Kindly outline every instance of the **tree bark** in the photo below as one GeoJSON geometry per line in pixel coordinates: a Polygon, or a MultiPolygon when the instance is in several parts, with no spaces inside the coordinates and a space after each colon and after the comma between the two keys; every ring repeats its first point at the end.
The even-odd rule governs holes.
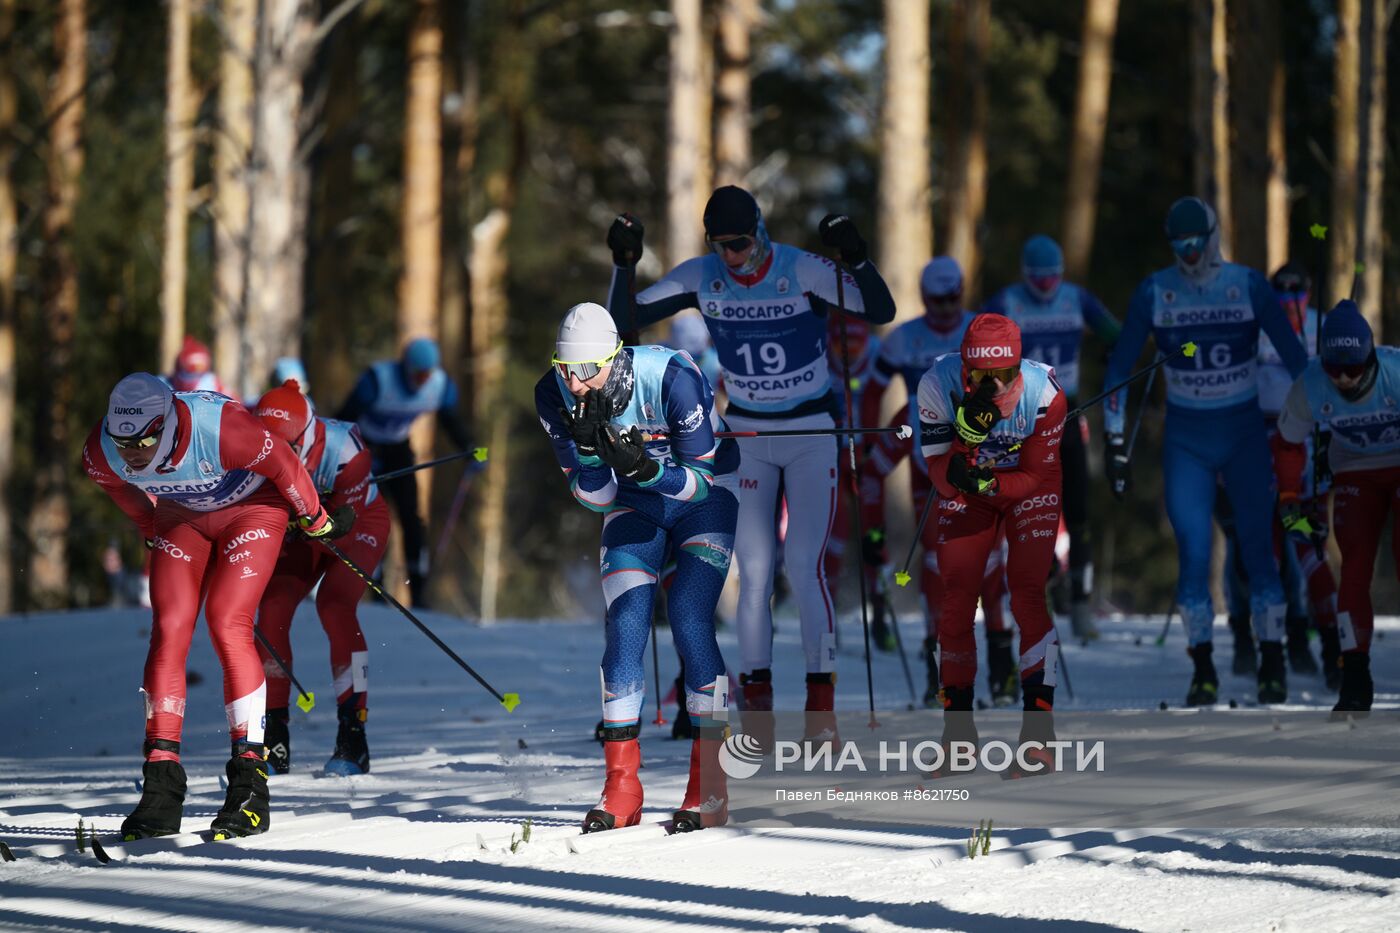
{"type": "MultiPolygon", "coordinates": [[[[15,609],[14,559],[9,489],[14,463],[16,384],[16,286],[18,259],[18,212],[10,169],[14,156],[14,131],[17,123],[18,99],[12,55],[7,55],[0,63],[0,613],[9,613],[15,609]]],[[[0,48],[9,48],[14,36],[16,0],[0,0],[0,48]]]]}
{"type": "Polygon", "coordinates": [[[68,427],[73,397],[72,357],[78,301],[78,272],[71,244],[72,226],[84,158],[82,128],[85,111],[86,63],[86,0],[60,0],[53,41],[57,65],[45,98],[45,112],[50,125],[46,172],[46,203],[43,214],[44,250],[42,296],[43,317],[42,354],[45,377],[38,388],[37,427],[35,433],[35,490],[28,528],[33,547],[30,557],[30,593],[41,605],[65,605],[69,602],[66,545],[70,522],[69,479],[74,460],[68,427]]]}
{"type": "Polygon", "coordinates": [[[700,0],[671,0],[673,23],[670,36],[669,101],[667,148],[667,212],[666,265],[671,266],[701,253],[703,248],[702,208],[697,206],[695,193],[702,171],[701,164],[702,134],[708,135],[709,127],[701,125],[701,116],[705,108],[701,97],[709,91],[701,85],[703,32],[700,0]]]}
{"type": "Polygon", "coordinates": [[[1270,85],[1268,139],[1269,173],[1267,191],[1268,271],[1270,275],[1288,261],[1290,252],[1289,234],[1290,220],[1290,207],[1287,172],[1285,92],[1286,88],[1286,69],[1281,56],[1274,61],[1270,85]]]}
{"type": "Polygon", "coordinates": [[[1327,237],[1330,248],[1327,307],[1350,295],[1355,262],[1358,252],[1356,233],[1360,158],[1360,120],[1358,110],[1360,83],[1359,29],[1362,0],[1337,0],[1337,30],[1334,46],[1335,62],[1333,106],[1334,142],[1331,201],[1332,215],[1327,237]]]}
{"type": "Polygon", "coordinates": [[[966,91],[965,109],[967,119],[959,134],[960,142],[955,152],[949,194],[948,251],[959,263],[963,269],[965,303],[972,307],[980,297],[979,281],[980,271],[979,237],[985,211],[987,166],[986,141],[987,94],[986,85],[986,64],[990,33],[990,0],[960,0],[959,15],[964,21],[965,42],[963,52],[962,86],[966,91]]]}
{"type": "Polygon", "coordinates": [[[168,48],[165,123],[166,178],[164,231],[162,257],[160,366],[170,366],[179,352],[185,329],[185,291],[186,287],[188,202],[193,180],[194,156],[192,123],[194,115],[190,73],[190,0],[169,0],[168,48]]]}
{"type": "Polygon", "coordinates": [[[1269,192],[1274,172],[1270,134],[1274,78],[1280,55],[1278,4],[1269,0],[1232,0],[1230,7],[1230,32],[1233,42],[1230,106],[1235,134],[1230,153],[1232,216],[1234,233],[1231,259],[1270,274],[1270,227],[1269,192]]]}
{"type": "Polygon", "coordinates": [[[1086,0],[1074,116],[1063,228],[1066,275],[1071,280],[1081,281],[1087,276],[1094,238],[1098,189],[1112,75],[1112,56],[1119,0],[1086,0]]]}
{"type": "Polygon", "coordinates": [[[1191,55],[1192,81],[1192,128],[1194,140],[1194,179],[1197,194],[1211,204],[1217,214],[1222,250],[1227,258],[1233,258],[1233,227],[1230,182],[1230,155],[1228,110],[1229,94],[1225,0],[1193,0],[1191,55]]]}
{"type": "Polygon", "coordinates": [[[472,197],[471,178],[476,159],[480,109],[480,68],[472,52],[462,9],[451,4],[444,9],[444,113],[442,290],[438,331],[445,365],[464,393],[464,406],[473,411],[475,400],[470,292],[471,272],[468,262],[472,242],[468,223],[472,197]]]}
{"type": "Polygon", "coordinates": [[[1382,297],[1383,248],[1382,223],[1384,185],[1386,81],[1386,0],[1362,0],[1358,26],[1360,95],[1357,108],[1361,131],[1358,143],[1360,167],[1357,201],[1357,231],[1356,274],[1359,278],[1358,302],[1379,343],[1383,339],[1382,297]]]}
{"type": "Polygon", "coordinates": [[[243,363],[243,333],[247,316],[251,189],[255,97],[253,60],[258,47],[257,0],[220,0],[221,48],[219,57],[218,128],[213,154],[214,193],[212,220],[214,230],[213,353],[215,370],[232,379],[243,363]]]}
{"type": "Polygon", "coordinates": [[[715,182],[718,186],[743,185],[751,166],[751,31],[758,15],[756,0],[722,0],[718,17],[718,55],[716,84],[715,165],[715,182]]]}
{"type": "Polygon", "coordinates": [[[929,4],[920,0],[886,0],[884,13],[886,32],[885,92],[881,134],[882,161],[879,188],[879,219],[880,265],[902,319],[923,314],[919,288],[920,270],[931,254],[933,247],[931,195],[930,86],[932,71],[929,4]]]}

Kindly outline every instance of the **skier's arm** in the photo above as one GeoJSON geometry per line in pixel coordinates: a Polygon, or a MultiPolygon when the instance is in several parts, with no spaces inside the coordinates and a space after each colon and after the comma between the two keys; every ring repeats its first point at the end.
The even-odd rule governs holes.
{"type": "Polygon", "coordinates": [[[703,258],[699,257],[684,261],[656,283],[632,296],[630,277],[636,273],[627,268],[615,266],[609,291],[608,308],[619,332],[635,331],[665,319],[683,310],[700,307],[698,296],[703,258]]]}
{"type": "Polygon", "coordinates": [[[448,377],[442,403],[437,412],[438,422],[454,445],[460,450],[465,450],[472,445],[465,425],[457,413],[459,394],[455,381],[448,377]]]}
{"type": "Polygon", "coordinates": [[[1051,402],[1037,418],[1034,431],[1020,446],[1017,467],[1007,470],[996,470],[996,497],[1004,499],[1019,499],[1033,494],[1061,467],[1057,453],[1063,435],[1067,405],[1063,391],[1057,390],[1051,402]]]}
{"type": "Polygon", "coordinates": [[[674,467],[657,460],[662,471],[650,482],[638,485],[677,500],[697,502],[707,498],[713,478],[713,466],[719,442],[714,435],[710,417],[714,402],[712,393],[699,370],[692,363],[678,357],[670,361],[664,374],[662,391],[672,459],[676,461],[674,467]]]}
{"type": "Polygon", "coordinates": [[[549,440],[559,466],[568,480],[572,494],[585,507],[593,511],[606,512],[611,508],[617,492],[617,481],[612,469],[595,456],[581,457],[560,412],[565,405],[574,403],[571,398],[567,403],[557,388],[552,370],[537,383],[535,395],[537,414],[549,440]]]}
{"type": "Polygon", "coordinates": [[[836,282],[836,265],[832,260],[806,251],[799,251],[796,267],[799,290],[807,295],[815,313],[824,317],[840,305],[849,313],[862,316],[871,324],[884,324],[894,320],[896,309],[892,295],[873,262],[868,260],[855,267],[842,268],[842,293],[838,302],[836,282]]]}
{"type": "Polygon", "coordinates": [[[350,395],[334,416],[335,420],[347,421],[353,423],[358,422],[361,416],[372,408],[378,397],[379,391],[378,381],[372,368],[365,370],[357,381],[350,395]]]}
{"type": "Polygon", "coordinates": [[[90,434],[84,447],[82,456],[83,466],[87,474],[131,520],[140,530],[144,538],[152,538],[155,534],[154,504],[145,493],[125,481],[112,470],[101,447],[102,425],[100,421],[90,434]]]}
{"type": "Polygon", "coordinates": [[[1274,458],[1274,469],[1281,498],[1296,498],[1302,491],[1308,453],[1305,442],[1316,427],[1303,380],[1298,378],[1292,385],[1277,423],[1278,433],[1271,441],[1274,458]]]}
{"type": "Polygon", "coordinates": [[[890,355],[899,341],[899,337],[892,337],[882,343],[879,353],[873,365],[861,395],[859,418],[861,425],[874,426],[881,423],[880,413],[883,397],[893,376],[900,370],[890,355]]]}
{"type": "Polygon", "coordinates": [[[1250,297],[1255,315],[1264,331],[1268,335],[1290,375],[1296,379],[1307,365],[1307,355],[1267,279],[1260,273],[1251,271],[1249,278],[1250,297]]]}
{"type": "Polygon", "coordinates": [[[277,442],[259,420],[238,404],[225,404],[220,414],[219,459],[225,470],[247,470],[266,477],[287,502],[294,516],[300,518],[317,518],[323,513],[318,492],[303,463],[288,444],[277,442]]]}
{"type": "Polygon", "coordinates": [[[1097,297],[1086,289],[1080,287],[1079,291],[1082,314],[1089,330],[1108,347],[1114,346],[1122,331],[1122,326],[1097,297]]]}
{"type": "Polygon", "coordinates": [[[361,441],[357,429],[352,429],[350,435],[353,445],[353,451],[338,469],[333,487],[326,505],[332,510],[346,504],[358,511],[365,505],[372,467],[372,457],[369,451],[361,441]]]}
{"type": "MultiPolygon", "coordinates": [[[[1146,279],[1139,285],[1130,302],[1126,319],[1120,335],[1110,356],[1104,377],[1105,387],[1114,385],[1129,377],[1151,329],[1152,291],[1151,279],[1146,279]]],[[[1125,409],[1127,398],[1127,386],[1110,395],[1104,404],[1104,430],[1106,434],[1121,436],[1124,432],[1125,409]]]]}
{"type": "Polygon", "coordinates": [[[927,465],[928,474],[939,496],[954,499],[962,494],[947,481],[948,460],[954,455],[966,455],[970,450],[957,436],[954,426],[954,414],[951,401],[944,395],[935,377],[935,370],[931,369],[920,381],[917,396],[919,424],[919,450],[927,465]]]}

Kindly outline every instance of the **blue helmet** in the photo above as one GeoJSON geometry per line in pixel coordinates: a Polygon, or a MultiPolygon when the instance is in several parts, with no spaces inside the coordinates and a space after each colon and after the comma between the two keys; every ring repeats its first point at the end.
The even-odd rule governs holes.
{"type": "Polygon", "coordinates": [[[405,370],[411,373],[428,372],[440,366],[440,353],[437,343],[429,338],[416,338],[408,343],[403,352],[402,362],[405,370]]]}
{"type": "Polygon", "coordinates": [[[1063,279],[1064,261],[1062,250],[1055,240],[1045,234],[1037,234],[1028,239],[1023,247],[1021,258],[1023,280],[1030,291],[1041,300],[1048,301],[1056,294],[1063,279]]]}

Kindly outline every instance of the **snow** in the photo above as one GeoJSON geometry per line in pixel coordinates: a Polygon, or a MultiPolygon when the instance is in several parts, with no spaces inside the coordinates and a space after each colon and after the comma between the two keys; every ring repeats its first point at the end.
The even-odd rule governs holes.
{"type": "MultiPolygon", "coordinates": [[[[371,774],[347,779],[316,776],[334,741],[335,717],[323,634],[310,607],[303,606],[293,630],[299,677],[318,697],[309,716],[293,710],[293,773],[272,778],[272,831],[238,842],[208,843],[191,834],[107,865],[73,851],[77,819],[110,834],[138,799],[141,700],[138,690],[150,619],[142,610],[109,610],[0,618],[0,704],[7,713],[0,752],[0,834],[20,860],[0,864],[0,929],[319,930],[693,929],[902,931],[1181,930],[1375,931],[1396,929],[1400,888],[1400,832],[1374,829],[1171,831],[996,830],[990,856],[966,858],[967,833],[870,826],[798,827],[740,825],[675,837],[644,831],[610,843],[581,842],[575,827],[601,787],[601,756],[590,735],[598,714],[599,626],[561,621],[518,621],[483,627],[429,612],[424,620],[503,692],[520,692],[522,705],[509,715],[403,619],[384,606],[361,607],[371,646],[371,774]],[[528,818],[532,839],[509,850],[528,818]]],[[[1158,648],[1159,617],[1109,620],[1100,643],[1064,648],[1078,697],[1064,708],[1155,707],[1160,700],[1179,702],[1189,674],[1180,624],[1158,648]]],[[[197,631],[188,666],[204,678],[190,689],[183,749],[191,787],[185,809],[185,833],[205,829],[223,799],[220,781],[227,748],[218,666],[204,631],[197,631]]],[[[669,727],[646,726],[643,743],[648,820],[665,818],[684,790],[688,745],[669,741],[669,727]]],[[[778,699],[797,709],[802,680],[795,622],[785,621],[776,639],[778,699]]],[[[866,700],[857,626],[847,622],[837,706],[858,710],[866,700]]],[[[1385,619],[1375,653],[1378,705],[1396,706],[1400,664],[1388,647],[1400,631],[1400,620],[1385,619]]],[[[875,657],[877,705],[902,710],[910,699],[896,655],[875,657]]],[[[1333,702],[1318,679],[1293,677],[1294,707],[1323,708],[1333,702]]],[[[1252,685],[1225,673],[1221,697],[1249,698],[1252,685]]],[[[733,630],[720,634],[726,657],[737,658],[733,630]]],[[[675,672],[668,636],[662,635],[663,670],[675,672]]],[[[915,645],[922,635],[906,619],[904,642],[915,645]]]]}

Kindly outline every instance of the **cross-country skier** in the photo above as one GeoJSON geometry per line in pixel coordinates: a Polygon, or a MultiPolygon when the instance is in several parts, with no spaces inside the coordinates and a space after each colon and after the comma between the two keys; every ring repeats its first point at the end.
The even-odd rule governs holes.
{"type": "MultiPolygon", "coordinates": [[[[1219,682],[1212,659],[1213,608],[1209,588],[1212,513],[1220,475],[1235,515],[1244,567],[1250,579],[1253,621],[1260,644],[1258,696],[1260,703],[1281,703],[1287,695],[1283,645],[1285,603],[1272,544],[1273,490],[1269,481],[1269,451],[1257,397],[1258,336],[1261,328],[1272,340],[1289,374],[1300,373],[1306,361],[1302,348],[1263,273],[1221,259],[1215,212],[1198,197],[1182,197],[1170,207],[1164,229],[1175,257],[1175,265],[1147,276],[1132,296],[1121,336],[1109,360],[1104,383],[1111,386],[1127,378],[1149,334],[1153,336],[1160,353],[1174,354],[1163,366],[1167,387],[1163,464],[1167,513],[1177,539],[1179,575],[1176,598],[1186,628],[1194,670],[1186,701],[1189,706],[1215,703],[1219,682]],[[1175,352],[1188,340],[1198,346],[1192,356],[1175,352]]],[[[1130,479],[1124,436],[1124,389],[1112,395],[1105,409],[1105,470],[1116,497],[1124,496],[1130,479]]]]}
{"type": "MultiPolygon", "coordinates": [[[[1340,677],[1338,639],[1336,629],[1336,585],[1324,551],[1300,537],[1286,536],[1276,517],[1274,533],[1287,607],[1286,625],[1288,662],[1294,673],[1316,674],[1319,670],[1308,646],[1309,609],[1321,635],[1323,660],[1329,687],[1335,689],[1340,677]]],[[[1226,538],[1225,582],[1234,647],[1234,673],[1255,674],[1257,667],[1253,632],[1250,623],[1249,586],[1238,557],[1238,542],[1232,514],[1220,522],[1226,538]]],[[[1310,278],[1302,265],[1291,261],[1275,272],[1270,284],[1310,359],[1316,353],[1319,313],[1309,307],[1310,278]]],[[[1259,400],[1271,442],[1277,433],[1277,420],[1293,381],[1267,334],[1259,337],[1259,400]]],[[[1312,456],[1308,456],[1309,473],[1304,483],[1302,507],[1311,514],[1326,514],[1326,486],[1311,483],[1312,456]]]]}
{"type": "MultiPolygon", "coordinates": [[[[615,220],[607,235],[615,266],[608,307],[621,330],[644,327],[687,308],[700,308],[718,351],[729,401],[725,417],[735,430],[831,429],[835,402],[828,375],[826,317],[839,305],[877,325],[894,319],[894,302],[853,222],[845,215],[828,215],[818,227],[824,244],[837,248],[848,270],[841,272],[842,294],[838,296],[836,266],[828,259],[770,240],[757,203],[750,193],[733,185],[716,189],[703,211],[709,254],[684,261],[655,284],[632,297],[629,284],[643,249],[643,225],[626,213],[615,220]]],[[[745,707],[754,710],[772,710],[772,620],[770,607],[776,561],[775,519],[780,491],[791,504],[785,552],[785,568],[798,602],[807,674],[807,711],[833,710],[835,675],[835,618],[823,563],[835,508],[837,444],[831,436],[805,438],[743,439],[739,474],[741,509],[735,547],[740,579],[738,622],[745,707]]]]}
{"type": "Polygon", "coordinates": [[[1023,706],[1022,742],[1053,739],[1050,717],[1057,678],[1058,638],[1046,604],[1046,586],[1060,520],[1061,472],[1060,450],[1067,404],[1050,366],[1022,357],[1020,330],[1007,316],[979,314],[967,327],[959,353],[941,356],[918,383],[921,452],[938,495],[938,563],[944,579],[939,630],[943,701],[945,716],[945,740],[976,740],[971,718],[977,662],[973,624],[984,566],[999,534],[1005,534],[1008,546],[1007,573],[1012,610],[1020,630],[1020,683],[1023,706]]]}
{"type": "Polygon", "coordinates": [[[212,356],[208,347],[192,335],[186,334],[179,352],[176,357],[173,370],[166,380],[175,391],[201,391],[228,394],[217,375],[212,371],[212,356]]]}
{"type": "MultiPolygon", "coordinates": [[[[330,774],[353,775],[370,771],[366,732],[369,652],[356,613],[367,583],[329,550],[299,536],[288,536],[259,607],[258,627],[280,659],[290,667],[294,664],[289,631],[296,608],[318,583],[315,607],[330,644],[330,663],[337,704],[338,731],[334,751],[324,770],[330,774]]],[[[388,506],[370,481],[371,457],[354,424],[316,416],[295,379],[263,394],[254,412],[271,434],[291,447],[308,469],[326,508],[349,507],[356,513],[354,532],[338,546],[358,567],[372,574],[386,550],[390,524],[388,506]]],[[[270,767],[279,774],[290,769],[289,699],[292,683],[277,661],[259,644],[268,686],[266,742],[270,767]]]]}
{"type": "MultiPolygon", "coordinates": [[[[1078,392],[1081,345],[1086,328],[1110,348],[1120,333],[1120,324],[1094,295],[1082,286],[1063,281],[1064,265],[1062,250],[1053,239],[1043,234],[1032,236],[1024,245],[1021,256],[1022,281],[1007,287],[989,299],[984,311],[1004,314],[1017,323],[1023,336],[1025,356],[1051,366],[1072,410],[1078,392]]],[[[1071,624],[1075,637],[1090,639],[1099,637],[1090,609],[1092,585],[1092,544],[1089,533],[1088,509],[1087,420],[1080,416],[1067,425],[1062,447],[1064,492],[1063,510],[1070,541],[1069,570],[1071,624]]]]}
{"type": "MultiPolygon", "coordinates": [[[[885,336],[868,389],[861,398],[863,420],[878,425],[884,392],[896,374],[902,378],[908,402],[889,423],[917,425],[917,393],[920,380],[939,357],[958,351],[973,313],[963,308],[963,276],[959,265],[951,256],[938,256],[929,261],[921,272],[920,285],[924,316],[901,324],[885,336]]],[[[1003,607],[1005,591],[1002,547],[994,544],[988,558],[981,594],[986,623],[989,677],[993,699],[999,704],[1014,702],[1017,678],[1010,631],[1003,607]]],[[[912,454],[916,441],[883,433],[869,447],[862,484],[863,517],[868,541],[863,557],[878,568],[888,562],[884,550],[884,481],[902,459],[912,454]]],[[[920,588],[927,625],[922,651],[928,673],[924,701],[930,708],[940,702],[937,654],[938,629],[943,597],[943,584],[937,560],[938,523],[932,514],[921,531],[922,561],[920,588]]],[[[912,456],[909,474],[914,514],[920,516],[933,489],[922,457],[912,456]]]]}
{"type": "Polygon", "coordinates": [[[602,661],[604,751],[607,769],[602,797],[582,822],[585,833],[623,827],[639,822],[644,795],[637,773],[640,763],[638,733],[645,688],[644,661],[658,576],[669,549],[677,566],[667,603],[671,631],[684,665],[686,705],[694,732],[687,792],[673,819],[679,831],[719,825],[727,821],[727,789],[717,760],[726,725],[728,684],[713,625],[714,611],[728,571],[738,507],[735,491],[739,451],[733,440],[714,437],[725,425],[715,411],[712,390],[695,364],[682,352],[654,346],[624,346],[608,311],[593,302],[571,307],[559,327],[552,369],[535,385],[536,409],[577,502],[604,515],[600,569],[606,606],[606,645],[602,661]]]}
{"type": "MultiPolygon", "coordinates": [[[[458,391],[454,381],[441,366],[438,345],[429,338],[415,338],[406,345],[400,360],[380,360],[365,370],[337,414],[336,420],[356,423],[373,456],[375,474],[413,466],[414,459],[409,437],[413,423],[422,415],[435,413],[439,425],[460,451],[471,446],[465,426],[457,415],[458,391]]],[[[403,532],[403,549],[413,606],[427,605],[428,555],[424,547],[426,531],[418,506],[417,474],[411,473],[382,484],[381,492],[389,499],[397,515],[403,532]]]]}
{"type": "MultiPolygon", "coordinates": [[[[1326,538],[1326,513],[1320,502],[1308,503],[1304,485],[1308,452],[1304,444],[1317,424],[1332,432],[1326,459],[1332,475],[1334,529],[1342,557],[1337,627],[1341,651],[1341,684],[1335,711],[1369,711],[1374,696],[1369,660],[1374,621],[1370,591],[1379,540],[1389,512],[1400,518],[1400,349],[1374,345],[1372,331],[1354,302],[1343,300],[1327,315],[1323,324],[1320,355],[1293,384],[1279,417],[1275,461],[1285,526],[1293,535],[1326,538]]],[[[1392,538],[1397,574],[1400,578],[1400,521],[1395,522],[1392,538]]]]}
{"type": "Polygon", "coordinates": [[[202,598],[210,635],[224,670],[224,697],[232,744],[226,801],[211,825],[218,835],[242,836],[266,831],[270,823],[264,754],[265,679],[253,636],[254,613],[274,569],[289,517],[310,537],[338,536],[350,531],[354,512],[339,508],[333,517],[321,506],[314,482],[299,459],[242,406],[225,396],[205,392],[174,393],[158,377],[138,372],[122,379],[111,392],[105,418],[92,430],[82,454],[85,471],[139,528],[152,552],[153,626],[142,688],[146,711],[142,797],[122,826],[123,837],[133,838],[178,833],[187,778],[180,762],[180,743],[186,700],[186,659],[202,598]]]}

